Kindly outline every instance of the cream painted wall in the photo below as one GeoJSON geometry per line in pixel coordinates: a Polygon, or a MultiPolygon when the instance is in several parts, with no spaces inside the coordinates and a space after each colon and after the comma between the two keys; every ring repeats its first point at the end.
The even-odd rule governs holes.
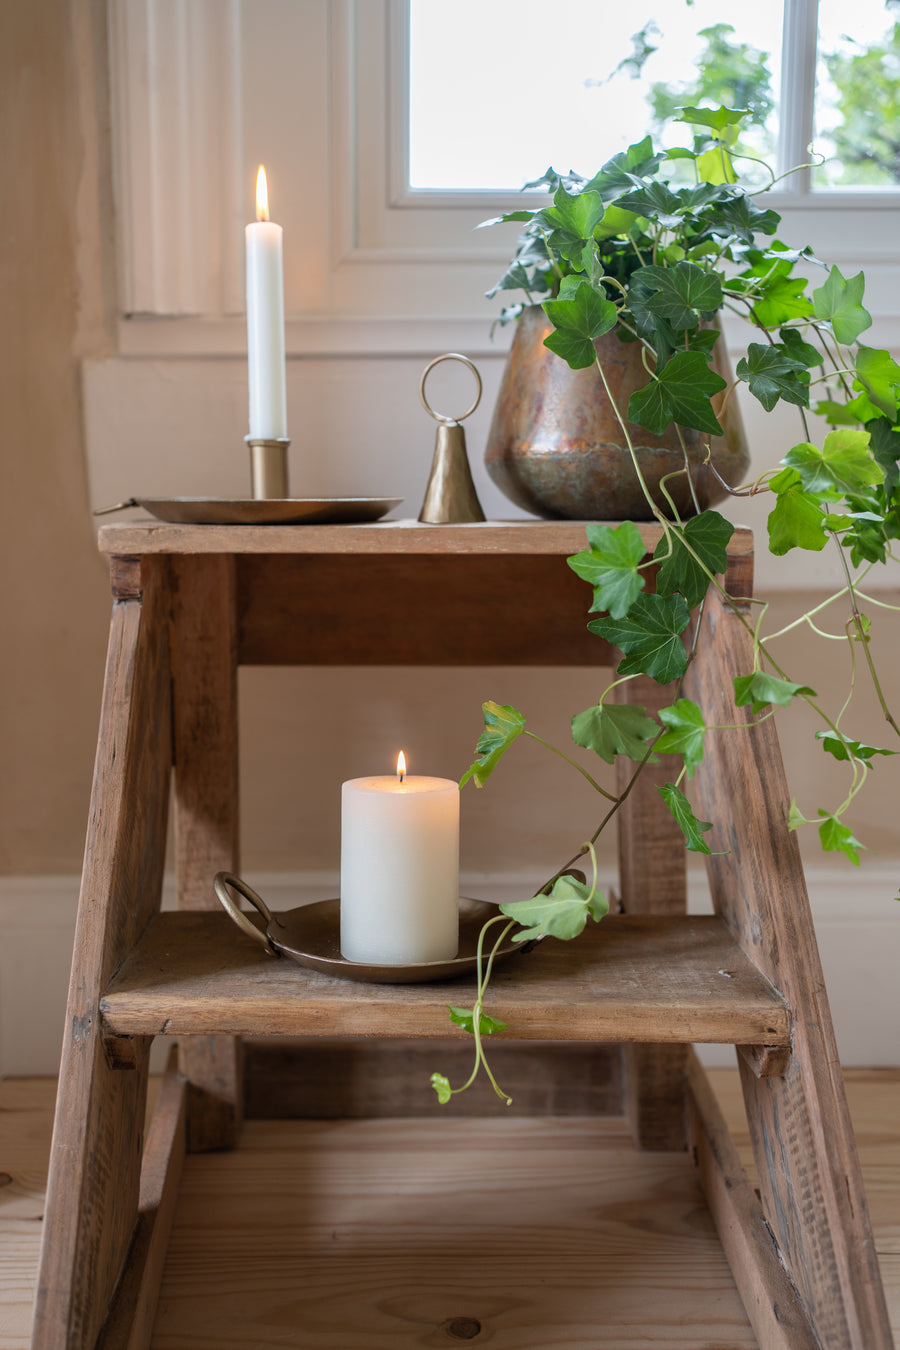
{"type": "Polygon", "coordinates": [[[104,4],[54,0],[0,5],[0,124],[4,157],[0,174],[4,199],[0,220],[0,406],[2,410],[3,486],[0,496],[0,547],[3,555],[0,624],[5,644],[0,672],[0,873],[68,872],[79,865],[83,844],[108,613],[103,567],[96,556],[87,502],[79,358],[108,351],[112,303],[104,4]]]}

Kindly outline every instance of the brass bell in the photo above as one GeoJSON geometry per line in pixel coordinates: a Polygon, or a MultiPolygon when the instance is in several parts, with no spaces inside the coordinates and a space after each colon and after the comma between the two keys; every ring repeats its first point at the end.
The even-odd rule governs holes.
{"type": "Polygon", "coordinates": [[[438,423],[433,461],[419,520],[426,523],[465,523],[482,522],[486,519],[474,486],[467,454],[465,435],[461,422],[478,408],[482,392],[482,382],[476,367],[468,358],[456,353],[447,353],[432,360],[425,369],[420,380],[419,395],[425,409],[438,423]],[[425,396],[426,377],[436,365],[445,360],[459,361],[468,367],[475,377],[477,388],[475,399],[469,408],[457,417],[442,416],[433,410],[425,396]]]}

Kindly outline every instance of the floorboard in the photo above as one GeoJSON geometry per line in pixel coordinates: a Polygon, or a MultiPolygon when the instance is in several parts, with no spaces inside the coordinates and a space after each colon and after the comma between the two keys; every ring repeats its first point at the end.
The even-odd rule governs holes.
{"type": "MultiPolygon", "coordinates": [[[[153,1350],[382,1350],[479,1344],[502,1350],[752,1350],[755,1344],[685,1155],[634,1154],[621,1123],[583,1119],[504,1119],[500,1107],[493,1118],[460,1120],[249,1121],[238,1152],[191,1156],[187,1161],[152,1342],[153,1350]]],[[[0,1083],[0,1350],[23,1350],[28,1346],[54,1088],[52,1080],[22,1079],[0,1083]]],[[[900,1070],[848,1071],[847,1084],[895,1335],[900,1342],[900,1070]]],[[[741,1152],[750,1159],[735,1071],[711,1074],[741,1152]]]]}

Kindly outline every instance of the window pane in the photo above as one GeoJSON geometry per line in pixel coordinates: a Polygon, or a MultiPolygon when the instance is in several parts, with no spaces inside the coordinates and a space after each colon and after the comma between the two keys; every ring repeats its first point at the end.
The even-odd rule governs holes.
{"type": "Polygon", "coordinates": [[[855,0],[851,8],[837,0],[819,0],[819,20],[815,150],[829,157],[829,161],[813,173],[816,187],[871,187],[900,185],[900,8],[889,0],[855,0]]]}
{"type": "Polygon", "coordinates": [[[517,189],[549,167],[590,175],[611,155],[652,131],[656,141],[667,145],[690,144],[690,130],[681,124],[662,126],[678,106],[694,103],[753,106],[756,123],[741,140],[750,153],[773,157],[777,127],[775,92],[779,86],[783,0],[757,0],[751,5],[725,7],[729,21],[724,24],[722,0],[644,0],[618,6],[591,0],[471,0],[410,0],[410,186],[433,189],[517,189]]]}

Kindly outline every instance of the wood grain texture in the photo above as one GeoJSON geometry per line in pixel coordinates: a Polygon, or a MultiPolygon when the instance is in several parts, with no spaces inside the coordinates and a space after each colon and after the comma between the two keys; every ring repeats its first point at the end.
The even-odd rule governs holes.
{"type": "MultiPolygon", "coordinates": [[[[710,735],[693,795],[699,815],[716,823],[708,837],[711,848],[728,850],[707,860],[714,903],[749,956],[787,998],[793,1017],[792,1058],[784,1077],[760,1078],[741,1060],[741,1073],[766,1215],[819,1338],[832,1350],[881,1350],[892,1345],[873,1246],[870,1225],[796,838],[787,830],[789,795],[773,722],[767,719],[739,735],[710,735]]],[[[689,695],[702,705],[709,724],[750,723],[749,710],[734,708],[731,679],[753,670],[752,642],[740,619],[713,596],[708,603],[702,655],[689,670],[689,695]]]]}
{"type": "MultiPolygon", "coordinates": [[[[350,1331],[370,1350],[460,1345],[446,1327],[451,1318],[486,1319],[481,1339],[495,1350],[521,1350],[531,1337],[548,1350],[753,1350],[758,1344],[733,1288],[696,1191],[681,1189],[696,1172],[682,1155],[634,1154],[624,1131],[593,1120],[511,1121],[498,1107],[491,1120],[406,1122],[393,1150],[396,1122],[332,1122],[313,1127],[253,1122],[239,1151],[189,1158],[166,1269],[165,1298],[151,1343],[154,1350],[275,1350],[347,1350],[342,1311],[347,1298],[354,1313],[350,1331]],[[387,1320],[391,1313],[375,1287],[377,1280],[434,1317],[387,1320]],[[435,1284],[410,1285],[409,1252],[425,1246],[434,1258],[435,1284]],[[486,1275],[474,1285],[466,1281],[467,1260],[456,1251],[465,1240],[485,1256],[486,1275]],[[398,1233],[405,1215],[410,1240],[376,1249],[367,1228],[398,1233]],[[529,1220],[523,1209],[532,1164],[544,1179],[529,1220]],[[396,1175],[404,1190],[395,1228],[389,1188],[396,1175]],[[473,1200],[467,1227],[453,1224],[470,1202],[453,1198],[458,1185],[473,1200]],[[489,1320],[491,1301],[507,1295],[507,1310],[500,1320],[489,1320]],[[251,1235],[262,1242],[259,1263],[246,1267],[251,1235]],[[317,1281],[322,1270],[334,1299],[319,1298],[317,1281]],[[538,1246],[543,1236],[553,1264],[542,1269],[538,1246]],[[442,1241],[449,1259],[441,1273],[437,1259],[442,1241]],[[524,1322],[531,1309],[543,1319],[529,1329],[524,1322]],[[358,1326],[367,1291],[369,1319],[358,1326]],[[487,1250],[491,1238],[508,1239],[487,1250]]],[[[5,1350],[27,1350],[29,1340],[56,1080],[31,1078],[0,1082],[0,1169],[0,1268],[0,1342],[5,1350]]],[[[847,1070],[845,1077],[895,1335],[900,1328],[900,1069],[847,1070]]],[[[754,1166],[737,1070],[707,1073],[745,1166],[754,1166]]]]}
{"type": "Polygon", "coordinates": [[[736,1048],[756,1077],[783,1077],[788,1070],[791,1054],[791,1047],[783,1045],[741,1045],[736,1048]]]}
{"type": "MultiPolygon", "coordinates": [[[[191,558],[177,557],[171,560],[173,595],[171,626],[174,704],[175,812],[175,858],[178,906],[199,909],[217,906],[211,880],[218,870],[239,871],[237,652],[234,559],[223,554],[191,558]]],[[[236,1139],[242,1113],[241,1048],[229,1038],[204,1037],[183,1043],[179,1051],[179,1069],[190,1085],[188,1099],[188,1147],[193,1151],[230,1146],[236,1139]]]]}
{"type": "Polygon", "coordinates": [[[168,638],[159,562],[147,559],[142,570],[143,601],[117,601],[114,606],[66,1022],[34,1327],[33,1350],[92,1350],[128,1249],[136,1217],[147,1072],[146,1042],[138,1047],[135,1070],[111,1069],[104,1050],[98,1006],[101,990],[138,939],[160,902],[171,756],[167,729],[171,720],[168,638]]]}
{"type": "MultiPolygon", "coordinates": [[[[436,1069],[456,1084],[468,1078],[473,1062],[472,1039],[418,1041],[339,1040],[325,1038],[299,1041],[246,1040],[245,1111],[247,1118],[288,1119],[357,1119],[418,1116],[446,1117],[449,1109],[422,1088],[436,1069]]],[[[493,1072],[514,1103],[503,1113],[513,1116],[622,1116],[621,1046],[565,1042],[519,1043],[495,1037],[487,1047],[493,1072]]],[[[484,1074],[466,1093],[453,1099],[452,1118],[497,1115],[498,1101],[484,1074]]]]}
{"type": "MultiPolygon", "coordinates": [[[[785,1007],[714,917],[610,916],[572,944],[547,940],[531,953],[512,956],[493,971],[489,1008],[521,1039],[706,1041],[727,1042],[788,1041],[791,1028],[785,1007]]],[[[355,983],[305,969],[288,960],[270,957],[224,914],[182,912],[158,915],[142,942],[108,987],[102,1006],[105,1031],[112,1034],[197,1035],[215,1031],[244,1034],[447,1037],[447,1002],[463,1005],[474,1000],[474,982],[468,979],[432,984],[397,986],[355,983]]]]}
{"type": "Polygon", "coordinates": [[[237,689],[237,661],[234,559],[215,555],[198,558],[174,558],[171,563],[173,592],[171,634],[174,703],[176,880],[178,907],[198,909],[219,907],[211,883],[216,870],[239,868],[237,689]]]}
{"type": "MultiPolygon", "coordinates": [[[[622,909],[628,914],[684,915],[687,902],[686,855],[683,838],[657,789],[671,778],[673,759],[660,755],[658,763],[646,765],[617,813],[619,874],[622,909]]],[[[625,1101],[636,1144],[648,1150],[684,1149],[687,1145],[684,1073],[686,1046],[643,1044],[625,1047],[625,1101]]],[[[662,686],[644,675],[616,687],[612,699],[644,707],[654,717],[675,698],[675,686],[662,686]]],[[[616,791],[621,795],[627,790],[637,765],[619,756],[616,763],[616,791]]]]}
{"type": "Polygon", "coordinates": [[[188,1159],[155,1333],[157,1350],[301,1347],[305,1350],[370,1350],[487,1343],[499,1350],[708,1350],[753,1350],[756,1344],[703,1204],[689,1155],[636,1155],[624,1125],[592,1121],[509,1120],[505,1114],[492,1120],[407,1122],[247,1122],[241,1150],[213,1159],[188,1159]]]}
{"type": "Polygon", "coordinates": [[[686,1065],[689,1100],[690,1134],[700,1181],[750,1322],[763,1350],[821,1350],[796,1290],[781,1261],[780,1254],[743,1167],[706,1074],[691,1049],[686,1065]]]}
{"type": "Polygon", "coordinates": [[[137,1224],[127,1262],[109,1316],[96,1345],[96,1350],[149,1350],[169,1237],[172,1225],[185,1152],[186,1128],[186,1084],[177,1076],[177,1054],[173,1047],[152,1117],[143,1154],[137,1224]]]}
{"type": "MultiPolygon", "coordinates": [[[[141,555],[148,552],[172,554],[227,553],[238,554],[345,553],[366,555],[392,553],[424,554],[435,553],[535,553],[564,554],[586,547],[583,522],[497,521],[463,525],[427,525],[410,519],[361,525],[186,526],[149,521],[136,521],[102,526],[99,531],[99,549],[104,553],[141,555]]],[[[651,550],[662,536],[659,525],[639,526],[651,550]]]]}
{"type": "Polygon", "coordinates": [[[237,561],[240,663],[266,665],[513,665],[519,666],[610,665],[610,645],[587,629],[590,591],[557,554],[432,554],[420,556],[400,553],[366,556],[364,566],[356,554],[238,556],[237,561]],[[525,606],[533,619],[523,620],[525,606]]]}

